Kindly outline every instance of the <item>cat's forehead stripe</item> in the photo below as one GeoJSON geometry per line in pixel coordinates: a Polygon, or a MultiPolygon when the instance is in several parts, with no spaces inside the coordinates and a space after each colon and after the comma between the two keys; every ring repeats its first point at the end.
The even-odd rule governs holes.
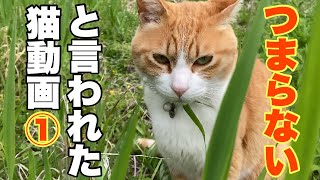
{"type": "MultiPolygon", "coordinates": [[[[178,61],[176,60],[179,56],[182,50],[184,52],[184,56],[187,57],[191,57],[198,56],[199,52],[199,48],[197,44],[197,40],[193,39],[195,38],[189,39],[183,38],[186,40],[180,40],[173,34],[171,34],[170,38],[165,41],[164,42],[165,47],[165,51],[169,58],[174,62],[178,61]]],[[[188,60],[188,58],[185,59],[188,60]]]]}
{"type": "Polygon", "coordinates": [[[178,50],[178,41],[174,34],[172,33],[173,34],[169,35],[169,37],[166,42],[166,52],[169,57],[170,55],[170,58],[175,57],[176,57],[176,53],[178,50]]]}

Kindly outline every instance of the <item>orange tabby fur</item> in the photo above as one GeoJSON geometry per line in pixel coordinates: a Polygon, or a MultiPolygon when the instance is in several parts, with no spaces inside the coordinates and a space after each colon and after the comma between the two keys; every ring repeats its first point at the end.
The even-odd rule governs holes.
{"type": "MultiPolygon", "coordinates": [[[[228,79],[235,69],[238,53],[237,46],[237,39],[229,22],[237,8],[239,2],[232,0],[215,0],[204,2],[194,2],[172,3],[161,0],[137,0],[139,11],[140,25],[132,42],[132,53],[135,65],[139,71],[150,76],[157,76],[162,73],[171,73],[176,64],[176,58],[182,49],[186,51],[188,59],[187,64],[193,73],[197,73],[205,79],[209,79],[215,77],[222,79],[228,79]],[[204,66],[200,66],[194,65],[194,59],[204,56],[209,54],[214,54],[214,61],[204,66]],[[152,57],[153,53],[157,53],[164,54],[170,58],[170,65],[165,65],[157,63],[152,57]]],[[[273,141],[263,136],[262,133],[267,125],[264,121],[264,113],[270,111],[270,105],[269,101],[266,97],[266,84],[270,74],[263,63],[257,59],[254,67],[252,76],[243,107],[240,118],[230,171],[228,179],[234,180],[241,179],[257,179],[264,166],[264,145],[270,145],[275,144],[273,141]]],[[[173,179],[186,179],[184,174],[172,171],[173,179]]],[[[199,180],[201,176],[199,173],[199,180]]]]}

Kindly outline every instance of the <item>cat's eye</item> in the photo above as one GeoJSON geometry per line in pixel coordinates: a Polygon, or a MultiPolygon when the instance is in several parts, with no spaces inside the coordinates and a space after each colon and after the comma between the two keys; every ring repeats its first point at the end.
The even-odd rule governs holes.
{"type": "Polygon", "coordinates": [[[167,65],[168,63],[169,65],[170,61],[166,56],[159,54],[153,54],[153,57],[158,63],[167,65]]]}
{"type": "Polygon", "coordinates": [[[199,65],[205,65],[211,62],[213,58],[213,56],[204,56],[196,60],[194,64],[199,65]]]}

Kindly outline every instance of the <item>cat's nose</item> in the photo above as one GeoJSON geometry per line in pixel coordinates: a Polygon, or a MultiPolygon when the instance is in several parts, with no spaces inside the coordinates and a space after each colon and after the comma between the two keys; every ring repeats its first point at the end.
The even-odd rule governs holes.
{"type": "Polygon", "coordinates": [[[176,94],[179,98],[180,97],[188,90],[188,87],[185,87],[177,85],[172,85],[172,89],[176,94]]]}

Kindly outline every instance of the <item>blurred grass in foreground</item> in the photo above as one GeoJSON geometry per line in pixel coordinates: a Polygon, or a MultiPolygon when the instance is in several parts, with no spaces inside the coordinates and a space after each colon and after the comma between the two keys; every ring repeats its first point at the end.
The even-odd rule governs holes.
{"type": "Polygon", "coordinates": [[[261,42],[261,38],[264,31],[265,20],[263,13],[263,8],[269,4],[269,0],[262,0],[259,4],[253,21],[246,33],[243,49],[240,52],[236,68],[229,85],[220,108],[213,132],[212,134],[207,152],[205,167],[204,168],[203,179],[209,180],[213,177],[218,180],[222,180],[227,179],[229,171],[230,163],[232,156],[235,139],[238,126],[238,122],[247,90],[251,77],[253,67],[256,60],[256,56],[261,42]],[[216,162],[221,162],[218,167],[216,162]]]}
{"type": "MultiPolygon", "coordinates": [[[[258,13],[253,22],[251,28],[247,31],[244,43],[243,51],[240,55],[236,70],[233,76],[222,104],[210,142],[206,160],[203,179],[212,179],[212,177],[220,180],[227,179],[237,128],[239,117],[246,92],[255,58],[255,55],[258,48],[251,48],[258,46],[259,40],[262,34],[265,21],[263,14],[263,7],[267,5],[267,1],[262,1],[258,7],[258,13]],[[216,162],[226,162],[222,165],[216,166],[216,162]],[[234,109],[230,113],[229,109],[234,109]]],[[[291,175],[287,174],[285,179],[294,179],[298,180],[311,178],[312,168],[312,164],[319,136],[320,120],[320,111],[318,111],[320,104],[320,82],[318,78],[320,74],[317,70],[320,68],[320,62],[318,58],[319,53],[316,51],[320,49],[320,36],[318,32],[320,32],[320,5],[318,4],[317,14],[314,15],[316,24],[313,27],[312,31],[313,33],[311,37],[313,37],[307,58],[307,66],[304,71],[305,73],[302,84],[303,84],[302,91],[299,102],[296,109],[301,116],[300,122],[297,128],[301,133],[298,141],[293,143],[293,147],[296,151],[297,155],[300,160],[300,172],[291,175]],[[301,124],[301,119],[305,121],[301,124]]],[[[259,177],[262,180],[265,173],[265,168],[259,177]]],[[[201,132],[200,125],[196,124],[201,132]]],[[[196,122],[193,116],[190,117],[196,122]]]]}
{"type": "Polygon", "coordinates": [[[320,61],[319,57],[320,43],[320,3],[318,0],[317,7],[315,10],[314,17],[314,23],[311,29],[312,31],[310,44],[309,48],[307,52],[307,58],[305,62],[305,67],[303,73],[303,78],[301,90],[298,97],[297,106],[297,113],[301,116],[297,126],[295,126],[300,133],[299,139],[297,141],[292,143],[292,147],[295,151],[298,158],[300,162],[300,171],[292,175],[288,174],[286,176],[286,180],[297,180],[308,179],[311,177],[313,158],[314,160],[316,148],[319,137],[320,119],[320,79],[319,81],[320,73],[320,61]]]}

